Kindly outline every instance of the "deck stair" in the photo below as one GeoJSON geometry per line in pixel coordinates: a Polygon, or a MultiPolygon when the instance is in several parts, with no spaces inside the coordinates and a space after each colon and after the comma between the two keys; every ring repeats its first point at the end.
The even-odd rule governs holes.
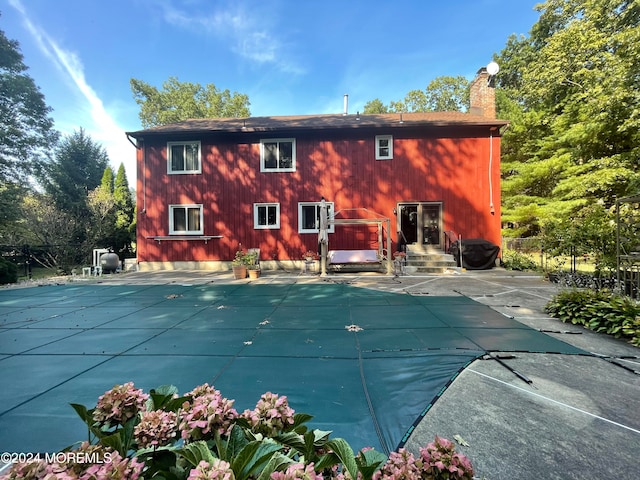
{"type": "Polygon", "coordinates": [[[436,247],[428,245],[407,245],[406,255],[406,263],[405,270],[407,274],[442,274],[454,271],[460,271],[453,256],[436,247]]]}

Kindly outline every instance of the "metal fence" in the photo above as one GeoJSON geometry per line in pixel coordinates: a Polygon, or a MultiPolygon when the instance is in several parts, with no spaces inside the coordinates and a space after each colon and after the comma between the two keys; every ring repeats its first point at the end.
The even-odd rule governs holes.
{"type": "MultiPolygon", "coordinates": [[[[636,262],[626,261],[619,262],[618,270],[614,269],[608,273],[596,275],[579,271],[579,264],[591,261],[590,255],[568,255],[568,270],[563,263],[559,262],[558,257],[547,255],[542,248],[542,239],[538,237],[520,238],[509,238],[505,237],[502,241],[502,252],[510,251],[528,255],[548,276],[549,280],[566,287],[579,288],[589,288],[597,290],[605,288],[640,301],[640,255],[636,262]]],[[[623,260],[629,260],[625,256],[623,260]]]]}

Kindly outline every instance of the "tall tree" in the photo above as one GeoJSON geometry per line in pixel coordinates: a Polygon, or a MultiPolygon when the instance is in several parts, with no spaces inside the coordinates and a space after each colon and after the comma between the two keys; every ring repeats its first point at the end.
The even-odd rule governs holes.
{"type": "Polygon", "coordinates": [[[114,189],[114,174],[112,166],[107,166],[104,171],[101,181],[101,187],[108,192],[113,193],[114,189]]]}
{"type": "Polygon", "coordinates": [[[469,82],[464,76],[441,76],[431,81],[424,90],[412,90],[407,93],[403,100],[391,101],[388,106],[378,99],[371,100],[365,104],[364,113],[370,114],[381,113],[421,112],[444,111],[466,111],[469,107],[469,82]]]}
{"type": "Polygon", "coordinates": [[[100,185],[104,171],[108,164],[108,157],[104,147],[94,142],[82,127],[72,134],[64,137],[56,149],[54,160],[42,166],[38,173],[39,180],[45,190],[53,199],[57,207],[70,213],[81,216],[86,213],[87,199],[88,192],[100,185]]]}
{"type": "Polygon", "coordinates": [[[90,255],[83,252],[81,243],[77,239],[77,233],[82,228],[78,223],[78,218],[71,214],[60,210],[56,207],[51,197],[45,194],[33,193],[25,198],[21,205],[23,221],[21,223],[21,242],[32,246],[33,260],[43,267],[61,269],[69,272],[72,266],[83,264],[90,259],[90,255]]]}
{"type": "Polygon", "coordinates": [[[640,5],[634,0],[549,0],[537,7],[542,12],[529,37],[511,38],[498,58],[501,68],[499,82],[502,92],[498,106],[500,116],[513,122],[504,137],[503,166],[504,220],[517,225],[516,234],[535,234],[547,223],[559,219],[587,219],[593,203],[598,201],[609,208],[617,198],[632,193],[640,187],[640,95],[639,58],[637,54],[640,49],[640,5]]]}
{"type": "Polygon", "coordinates": [[[53,122],[49,115],[51,109],[46,105],[44,97],[31,77],[26,73],[27,69],[23,61],[18,42],[8,39],[4,32],[0,29],[0,180],[5,181],[17,178],[21,179],[30,174],[34,165],[45,157],[47,151],[56,140],[57,134],[53,129],[53,122]]]}
{"type": "Polygon", "coordinates": [[[57,134],[53,128],[53,122],[49,115],[51,109],[46,105],[44,97],[31,77],[26,73],[27,69],[23,61],[18,42],[8,39],[4,32],[0,29],[0,228],[5,227],[13,231],[9,226],[19,218],[21,200],[27,191],[25,187],[26,181],[34,166],[42,161],[51,147],[56,142],[57,134]]]}
{"type": "Polygon", "coordinates": [[[365,104],[363,113],[370,114],[382,114],[389,113],[389,107],[385,105],[378,97],[376,99],[369,101],[365,104]]]}
{"type": "Polygon", "coordinates": [[[114,184],[114,193],[113,193],[116,209],[116,231],[115,246],[119,253],[126,255],[130,254],[131,245],[135,238],[135,211],[133,195],[129,185],[124,164],[121,163],[117,172],[114,184]]]}
{"type": "Polygon", "coordinates": [[[144,128],[173,123],[192,118],[231,118],[246,117],[250,115],[249,107],[250,103],[247,95],[236,92],[231,93],[228,89],[221,91],[213,84],[208,84],[203,87],[199,83],[181,82],[175,77],[170,77],[163,85],[161,90],[141,80],[131,79],[130,83],[135,101],[140,107],[139,117],[144,128]]]}

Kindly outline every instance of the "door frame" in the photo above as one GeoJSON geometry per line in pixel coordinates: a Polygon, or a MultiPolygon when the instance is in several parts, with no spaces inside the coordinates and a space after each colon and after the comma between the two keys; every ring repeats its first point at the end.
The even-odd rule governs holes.
{"type": "Polygon", "coordinates": [[[397,229],[399,233],[398,243],[400,244],[404,234],[403,230],[401,210],[404,207],[417,207],[416,238],[416,242],[408,244],[419,245],[432,245],[438,248],[444,248],[443,239],[444,239],[443,226],[443,201],[402,201],[397,203],[396,208],[396,213],[397,229]],[[436,217],[432,223],[437,229],[438,244],[431,243],[426,239],[425,230],[427,226],[424,218],[426,207],[437,207],[436,217]]]}

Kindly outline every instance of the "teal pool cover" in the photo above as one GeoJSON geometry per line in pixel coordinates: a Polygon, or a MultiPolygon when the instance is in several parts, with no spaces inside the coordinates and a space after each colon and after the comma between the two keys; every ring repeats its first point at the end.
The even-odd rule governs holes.
{"type": "Polygon", "coordinates": [[[86,437],[86,429],[68,403],[81,403],[93,408],[99,396],[114,385],[130,381],[146,390],[165,384],[175,384],[182,394],[207,381],[235,402],[238,411],[254,407],[261,394],[268,391],[287,396],[293,410],[314,415],[310,427],[334,431],[332,436],[345,438],[354,449],[370,446],[387,453],[402,445],[410,431],[459,372],[472,361],[492,351],[581,354],[585,352],[528,327],[466,297],[435,297],[388,293],[340,284],[246,284],[214,285],[124,285],[76,284],[3,290],[0,294],[0,369],[3,378],[0,393],[0,452],[54,452],[86,437]]]}

